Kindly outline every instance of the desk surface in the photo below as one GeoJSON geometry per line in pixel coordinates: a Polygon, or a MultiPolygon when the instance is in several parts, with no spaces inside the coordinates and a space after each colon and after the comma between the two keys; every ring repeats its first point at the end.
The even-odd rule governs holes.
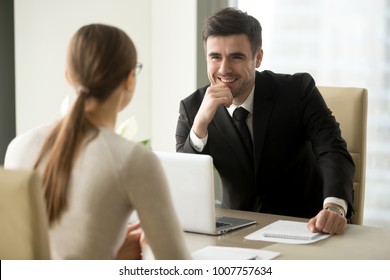
{"type": "Polygon", "coordinates": [[[307,221],[306,219],[241,211],[222,209],[217,209],[217,214],[221,216],[226,216],[237,217],[256,220],[257,224],[240,229],[218,236],[214,236],[192,233],[185,233],[186,240],[189,247],[192,252],[209,245],[220,246],[230,246],[270,250],[280,252],[280,254],[277,259],[334,259],[390,259],[390,230],[387,229],[355,225],[348,225],[343,233],[339,235],[335,235],[328,238],[311,244],[297,245],[247,240],[243,237],[279,219],[299,221],[307,221]]]}

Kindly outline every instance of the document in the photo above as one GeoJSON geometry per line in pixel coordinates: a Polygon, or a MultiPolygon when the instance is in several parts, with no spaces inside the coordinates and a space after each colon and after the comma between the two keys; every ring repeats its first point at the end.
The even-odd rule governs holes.
{"type": "Polygon", "coordinates": [[[283,220],[279,220],[266,226],[257,231],[245,236],[245,239],[251,240],[255,240],[273,242],[293,244],[306,244],[316,242],[320,240],[324,239],[330,236],[329,234],[317,233],[313,233],[307,229],[307,222],[300,222],[283,220]]]}
{"type": "Polygon", "coordinates": [[[193,259],[198,260],[266,260],[273,259],[281,253],[267,250],[256,249],[237,247],[213,246],[207,246],[192,253],[193,259]]]}

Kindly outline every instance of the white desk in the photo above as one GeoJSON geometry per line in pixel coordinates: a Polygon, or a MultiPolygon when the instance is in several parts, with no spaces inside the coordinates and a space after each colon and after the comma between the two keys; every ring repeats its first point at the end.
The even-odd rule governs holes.
{"type": "Polygon", "coordinates": [[[219,246],[227,246],[253,248],[270,250],[280,252],[280,256],[276,259],[350,259],[390,259],[390,230],[381,228],[353,225],[348,225],[342,235],[335,235],[323,240],[314,243],[302,245],[296,245],[247,240],[243,237],[279,219],[301,221],[306,221],[308,220],[298,218],[249,212],[221,209],[217,209],[217,214],[222,215],[256,220],[257,224],[237,230],[218,236],[212,236],[193,233],[185,233],[185,237],[190,250],[194,251],[210,245],[219,246]]]}

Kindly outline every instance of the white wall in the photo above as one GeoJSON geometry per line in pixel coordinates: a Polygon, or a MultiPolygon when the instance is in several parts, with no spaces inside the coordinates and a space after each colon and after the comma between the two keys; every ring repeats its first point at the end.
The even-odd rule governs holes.
{"type": "Polygon", "coordinates": [[[35,126],[48,121],[52,121],[60,117],[60,105],[65,96],[74,95],[73,91],[65,82],[64,75],[66,51],[68,42],[76,30],[83,25],[96,22],[114,25],[121,28],[133,39],[138,51],[138,59],[144,66],[138,78],[136,93],[132,103],[120,115],[118,124],[133,115],[137,118],[139,130],[134,140],[152,139],[152,148],[162,150],[173,150],[175,141],[174,137],[179,101],[195,89],[196,25],[196,0],[81,0],[33,0],[15,0],[15,25],[16,109],[17,135],[35,126]]]}
{"type": "Polygon", "coordinates": [[[152,101],[151,105],[152,125],[152,145],[153,149],[158,150],[175,151],[175,133],[178,116],[180,100],[196,90],[196,40],[198,35],[196,33],[196,0],[178,0],[164,1],[154,0],[152,7],[152,78],[152,101]]]}

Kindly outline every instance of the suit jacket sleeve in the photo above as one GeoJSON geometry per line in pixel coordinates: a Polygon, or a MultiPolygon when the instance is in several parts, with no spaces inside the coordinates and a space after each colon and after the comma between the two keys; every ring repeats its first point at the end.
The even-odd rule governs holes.
{"type": "MultiPolygon", "coordinates": [[[[195,153],[199,153],[194,149],[190,143],[190,132],[192,128],[193,122],[196,115],[201,104],[207,87],[198,90],[188,97],[180,102],[179,115],[176,131],[176,152],[195,153]],[[190,98],[192,101],[188,102],[190,98]]],[[[202,152],[204,154],[207,150],[207,143],[202,152]]]]}
{"type": "Polygon", "coordinates": [[[329,109],[310,75],[304,74],[302,80],[303,89],[301,99],[301,116],[307,131],[307,136],[311,140],[313,152],[315,156],[323,179],[324,189],[324,198],[329,197],[338,197],[346,200],[348,204],[348,210],[347,217],[350,217],[353,211],[353,181],[355,170],[354,163],[351,156],[347,150],[347,144],[341,135],[339,124],[329,109]]]}

